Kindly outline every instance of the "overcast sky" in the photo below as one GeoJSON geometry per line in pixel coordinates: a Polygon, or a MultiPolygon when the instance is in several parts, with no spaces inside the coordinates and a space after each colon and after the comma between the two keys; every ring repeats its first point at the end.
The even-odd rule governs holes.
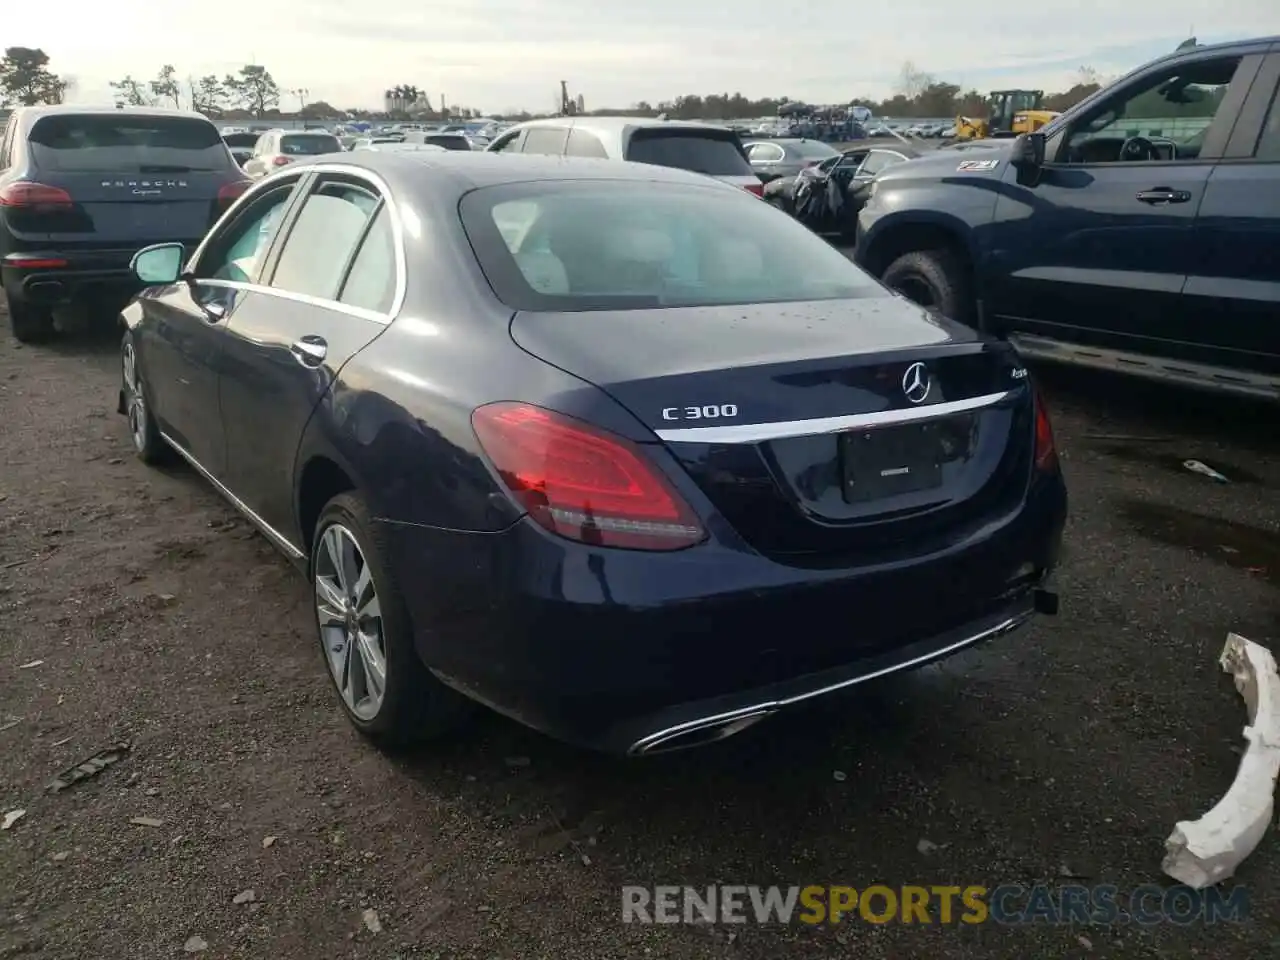
{"type": "Polygon", "coordinates": [[[1280,32],[1276,0],[947,0],[805,0],[793,5],[767,0],[636,0],[477,0],[455,5],[430,0],[388,5],[337,0],[278,0],[246,6],[175,0],[59,0],[51,6],[14,2],[0,14],[0,46],[41,47],[51,56],[53,70],[74,80],[72,100],[110,102],[109,81],[127,74],[150,79],[164,62],[175,64],[181,76],[223,75],[251,61],[265,65],[283,89],[306,88],[310,98],[343,107],[380,107],[383,89],[402,82],[485,112],[551,109],[561,79],[593,109],[698,93],[739,91],[748,96],[784,95],[809,102],[843,102],[855,96],[880,98],[891,94],[905,60],[941,78],[985,90],[1009,85],[1063,90],[1085,63],[1105,75],[1118,74],[1176,46],[1193,28],[1203,43],[1280,32]]]}

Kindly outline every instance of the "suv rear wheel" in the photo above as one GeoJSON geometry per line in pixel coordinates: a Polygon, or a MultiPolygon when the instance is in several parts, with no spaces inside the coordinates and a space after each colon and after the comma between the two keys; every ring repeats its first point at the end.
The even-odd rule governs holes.
{"type": "Polygon", "coordinates": [[[969,273],[961,259],[947,248],[908,252],[894,260],[881,276],[881,281],[888,287],[930,311],[957,322],[972,325],[973,303],[969,273]]]}
{"type": "Polygon", "coordinates": [[[54,335],[55,331],[53,313],[51,308],[42,307],[21,301],[6,293],[6,305],[8,310],[10,328],[15,339],[22,343],[37,343],[46,341],[54,335]]]}

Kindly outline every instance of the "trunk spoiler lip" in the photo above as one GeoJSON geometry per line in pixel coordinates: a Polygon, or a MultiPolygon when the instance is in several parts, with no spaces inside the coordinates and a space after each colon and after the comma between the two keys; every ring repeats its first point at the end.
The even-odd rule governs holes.
{"type": "Polygon", "coordinates": [[[660,429],[653,431],[664,442],[731,444],[752,444],[766,441],[827,434],[859,429],[889,426],[955,415],[998,405],[1017,392],[1013,389],[953,401],[939,402],[917,406],[823,418],[725,426],[660,429]]]}

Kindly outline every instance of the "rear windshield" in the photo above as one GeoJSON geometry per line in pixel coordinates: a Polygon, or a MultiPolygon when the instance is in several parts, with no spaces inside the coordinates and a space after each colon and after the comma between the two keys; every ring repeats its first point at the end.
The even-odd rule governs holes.
{"type": "Polygon", "coordinates": [[[790,150],[807,159],[821,160],[837,156],[839,151],[820,141],[804,140],[788,145],[790,150]]]}
{"type": "Polygon", "coordinates": [[[341,152],[341,144],[335,136],[326,134],[287,134],[281,137],[281,153],[289,155],[317,155],[341,152]]]}
{"type": "Polygon", "coordinates": [[[632,135],[627,150],[626,160],[688,170],[715,176],[754,176],[753,170],[743,154],[740,140],[730,132],[660,130],[638,130],[632,135]]]}
{"type": "Polygon", "coordinates": [[[92,115],[57,114],[40,118],[34,124],[28,138],[36,165],[40,170],[77,172],[182,172],[225,169],[233,163],[221,135],[213,124],[195,117],[149,116],[130,113],[92,115]]]}
{"type": "Polygon", "coordinates": [[[886,291],[847,258],[803,225],[743,190],[713,183],[703,186],[622,181],[547,181],[478,188],[465,196],[459,210],[482,269],[500,300],[513,309],[525,311],[584,311],[800,301],[887,296],[886,291]]]}
{"type": "Polygon", "coordinates": [[[235,148],[254,147],[259,139],[259,135],[252,133],[235,133],[224,135],[224,139],[228,145],[235,148]]]}
{"type": "Polygon", "coordinates": [[[461,135],[427,135],[422,142],[437,145],[449,150],[470,150],[471,146],[466,137],[461,135]]]}

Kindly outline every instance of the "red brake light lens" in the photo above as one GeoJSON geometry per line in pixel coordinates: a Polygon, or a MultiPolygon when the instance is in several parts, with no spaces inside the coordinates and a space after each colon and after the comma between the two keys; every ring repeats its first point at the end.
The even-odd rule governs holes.
{"type": "Polygon", "coordinates": [[[707,534],[692,509],[648,461],[638,446],[623,438],[561,414],[528,404],[500,402],[475,409],[471,419],[478,439],[515,501],[543,528],[568,539],[602,546],[646,550],[678,550],[701,542],[707,534]]]}
{"type": "Polygon", "coordinates": [[[27,207],[60,208],[72,207],[74,201],[68,192],[60,188],[29,181],[20,181],[9,184],[0,190],[0,207],[27,207]]]}
{"type": "Polygon", "coordinates": [[[275,155],[272,160],[272,166],[281,166],[286,165],[292,162],[290,157],[282,155],[275,155]]]}
{"type": "Polygon", "coordinates": [[[745,189],[750,193],[758,197],[763,197],[764,191],[764,187],[763,183],[754,183],[752,184],[746,184],[745,189]]]}
{"type": "Polygon", "coordinates": [[[27,270],[64,268],[68,266],[67,260],[60,258],[48,258],[29,254],[15,253],[3,257],[3,264],[17,267],[27,270]]]}
{"type": "Polygon", "coordinates": [[[1035,462],[1037,469],[1044,471],[1051,471],[1056,465],[1057,460],[1055,440],[1046,405],[1040,392],[1036,391],[1034,396],[1035,416],[1035,462]]]}
{"type": "Polygon", "coordinates": [[[225,184],[219,188],[217,197],[219,202],[225,205],[230,205],[244,193],[250,185],[250,181],[242,180],[225,184]]]}

